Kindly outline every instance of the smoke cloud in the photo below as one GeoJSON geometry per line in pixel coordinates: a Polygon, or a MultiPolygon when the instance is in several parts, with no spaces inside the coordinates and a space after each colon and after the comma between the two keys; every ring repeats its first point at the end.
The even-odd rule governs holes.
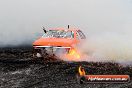
{"type": "Polygon", "coordinates": [[[85,48],[83,51],[87,52],[89,55],[100,58],[114,58],[112,59],[105,59],[108,60],[112,60],[123,61],[127,60],[128,61],[132,61],[132,54],[131,56],[132,50],[132,29],[132,0],[1,0],[0,3],[0,46],[14,45],[27,44],[32,44],[33,41],[43,32],[42,30],[42,26],[45,26],[46,28],[59,27],[65,27],[69,24],[73,27],[77,27],[81,29],[85,33],[87,37],[87,41],[85,44],[85,48]]]}
{"type": "Polygon", "coordinates": [[[110,33],[106,33],[103,35],[99,35],[101,36],[96,35],[92,37],[89,38],[87,42],[85,42],[85,44],[81,50],[84,54],[85,52],[87,56],[82,59],[82,61],[96,61],[94,62],[99,61],[99,62],[101,61],[106,62],[110,61],[111,62],[117,62],[125,64],[127,63],[131,64],[132,62],[132,53],[131,55],[132,51],[132,41],[128,39],[131,37],[129,36],[118,35],[116,34],[110,33]]]}

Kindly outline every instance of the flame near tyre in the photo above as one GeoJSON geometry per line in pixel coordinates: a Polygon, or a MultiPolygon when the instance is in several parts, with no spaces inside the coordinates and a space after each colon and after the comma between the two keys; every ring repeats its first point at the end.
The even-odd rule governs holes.
{"type": "Polygon", "coordinates": [[[55,58],[67,61],[80,61],[81,57],[81,55],[78,48],[77,47],[84,41],[86,37],[85,36],[82,32],[81,30],[73,28],[69,28],[68,26],[68,29],[60,28],[51,29],[47,30],[44,29],[44,33],[42,37],[37,40],[33,43],[34,53],[33,51],[33,56],[37,58],[39,57],[43,57],[43,59],[47,55],[51,57],[57,57],[55,58]]]}

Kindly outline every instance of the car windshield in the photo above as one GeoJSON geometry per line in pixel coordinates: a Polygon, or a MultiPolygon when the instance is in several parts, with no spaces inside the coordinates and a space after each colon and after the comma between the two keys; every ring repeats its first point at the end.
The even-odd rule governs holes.
{"type": "Polygon", "coordinates": [[[50,30],[46,32],[43,36],[44,37],[49,37],[62,38],[73,38],[74,37],[74,33],[72,31],[66,30],[50,30]]]}

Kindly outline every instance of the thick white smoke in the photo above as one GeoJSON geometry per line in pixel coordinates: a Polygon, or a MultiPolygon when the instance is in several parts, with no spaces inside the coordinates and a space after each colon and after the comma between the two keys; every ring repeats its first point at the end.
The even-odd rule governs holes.
{"type": "Polygon", "coordinates": [[[26,43],[31,44],[33,40],[38,37],[35,35],[42,32],[41,29],[43,25],[47,28],[56,27],[67,27],[67,23],[73,26],[81,28],[86,32],[87,32],[87,35],[91,34],[92,36],[95,32],[99,34],[102,32],[110,32],[108,31],[115,33],[121,32],[122,33],[132,33],[131,31],[132,17],[132,1],[130,0],[102,0],[51,0],[21,0],[23,1],[17,0],[1,0],[0,3],[0,46],[25,44],[26,43]]]}
{"type": "Polygon", "coordinates": [[[103,59],[111,61],[111,60],[120,61],[131,61],[132,45],[132,39],[131,41],[132,35],[132,24],[132,0],[20,0],[1,0],[0,3],[0,46],[12,45],[27,44],[32,44],[32,42],[39,36],[35,36],[42,32],[42,26],[45,26],[46,28],[59,27],[67,27],[67,23],[73,26],[81,28],[85,33],[87,37],[87,43],[86,43],[84,51],[86,51],[89,55],[100,58],[102,58],[97,60],[101,60],[103,59]]]}
{"type": "Polygon", "coordinates": [[[97,61],[102,62],[107,61],[105,62],[109,61],[122,63],[127,63],[131,64],[132,62],[132,40],[130,38],[132,37],[126,35],[122,35],[110,33],[106,33],[103,35],[97,35],[91,36],[89,37],[87,42],[85,42],[85,44],[81,50],[82,52],[86,53],[87,57],[86,57],[81,60],[86,61],[97,61]]]}

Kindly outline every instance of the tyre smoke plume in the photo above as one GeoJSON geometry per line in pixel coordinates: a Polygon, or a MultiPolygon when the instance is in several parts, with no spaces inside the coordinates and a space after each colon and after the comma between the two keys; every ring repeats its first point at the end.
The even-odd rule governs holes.
{"type": "Polygon", "coordinates": [[[87,42],[85,43],[85,47],[83,51],[84,51],[93,57],[102,58],[96,60],[100,61],[104,60],[111,61],[111,60],[118,61],[132,61],[132,54],[131,56],[132,50],[132,24],[132,0],[20,0],[1,0],[0,3],[0,47],[12,45],[18,45],[29,44],[31,45],[34,40],[40,36],[43,32],[41,28],[42,28],[43,25],[45,28],[60,27],[66,27],[66,29],[68,24],[69,24],[74,27],[77,27],[84,31],[87,37],[87,42]]]}

